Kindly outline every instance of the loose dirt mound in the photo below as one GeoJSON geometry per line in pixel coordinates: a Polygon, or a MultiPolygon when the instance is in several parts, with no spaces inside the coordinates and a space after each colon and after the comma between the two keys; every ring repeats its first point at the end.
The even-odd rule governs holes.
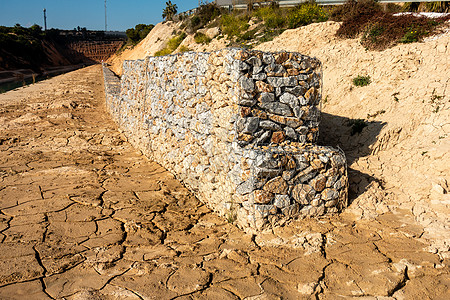
{"type": "MultiPolygon", "coordinates": [[[[362,47],[357,39],[336,39],[335,34],[340,24],[335,22],[324,22],[286,31],[270,42],[259,45],[257,49],[267,51],[295,51],[318,58],[323,62],[324,82],[321,133],[322,144],[343,147],[349,160],[351,197],[353,202],[348,211],[362,218],[370,218],[390,210],[405,209],[413,212],[419,222],[426,227],[423,237],[434,241],[434,245],[444,256],[448,254],[449,246],[446,236],[448,230],[450,206],[450,126],[449,103],[450,35],[448,31],[424,43],[401,44],[385,51],[368,51],[362,47]],[[364,87],[356,87],[351,80],[358,75],[370,76],[371,83],[364,87]],[[362,132],[352,135],[351,123],[355,119],[361,119],[362,132]]],[[[142,58],[162,48],[164,39],[168,39],[176,25],[171,24],[160,24],[133,50],[114,60],[113,68],[116,72],[121,60],[142,58]]],[[[211,50],[225,46],[213,39],[211,50]]],[[[184,45],[196,50],[192,40],[185,39],[184,45]]]]}

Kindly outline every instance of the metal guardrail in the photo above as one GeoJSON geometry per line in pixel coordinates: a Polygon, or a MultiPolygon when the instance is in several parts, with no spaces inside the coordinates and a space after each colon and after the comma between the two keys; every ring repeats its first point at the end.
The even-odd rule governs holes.
{"type": "MultiPolygon", "coordinates": [[[[229,8],[241,9],[245,9],[250,1],[248,0],[215,0],[216,4],[222,7],[229,8]]],[[[256,5],[260,4],[263,5],[269,4],[272,2],[278,3],[280,7],[293,7],[299,4],[304,3],[309,1],[307,0],[279,0],[277,1],[253,1],[253,4],[256,5]]],[[[322,5],[338,5],[343,4],[348,0],[316,0],[315,3],[322,5]]],[[[433,0],[413,0],[415,1],[407,0],[379,0],[378,3],[388,3],[411,2],[433,2],[433,0]]]]}

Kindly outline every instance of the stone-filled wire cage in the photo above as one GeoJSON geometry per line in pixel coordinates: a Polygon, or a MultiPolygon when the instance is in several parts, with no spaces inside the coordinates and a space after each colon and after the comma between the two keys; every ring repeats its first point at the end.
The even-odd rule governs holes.
{"type": "Polygon", "coordinates": [[[258,231],[299,217],[314,216],[337,212],[347,205],[347,169],[345,157],[341,150],[315,145],[319,133],[322,68],[319,60],[296,53],[283,52],[275,53],[230,48],[210,53],[197,53],[191,52],[161,57],[149,57],[144,60],[125,61],[120,93],[110,91],[108,81],[111,76],[105,75],[107,108],[130,142],[150,158],[158,162],[175,174],[193,191],[198,198],[214,210],[248,231],[258,231]]]}
{"type": "Polygon", "coordinates": [[[347,205],[347,177],[345,156],[341,150],[315,145],[319,132],[322,85],[322,66],[318,60],[296,53],[265,53],[257,51],[246,51],[239,54],[237,65],[239,72],[239,83],[242,88],[239,100],[239,116],[235,124],[236,128],[235,153],[247,159],[242,163],[236,163],[230,177],[237,186],[234,197],[237,204],[231,202],[229,210],[233,211],[233,204],[237,206],[236,219],[249,221],[247,226],[258,229],[266,228],[268,224],[280,225],[294,218],[310,216],[318,216],[328,213],[337,212],[347,205]]]}

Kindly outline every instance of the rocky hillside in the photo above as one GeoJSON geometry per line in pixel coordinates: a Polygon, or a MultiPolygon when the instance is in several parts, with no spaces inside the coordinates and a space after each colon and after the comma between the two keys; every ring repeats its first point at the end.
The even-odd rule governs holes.
{"type": "MultiPolygon", "coordinates": [[[[340,24],[329,21],[286,31],[272,41],[259,45],[257,49],[267,51],[295,51],[319,58],[323,64],[324,78],[322,104],[321,143],[342,148],[346,153],[349,162],[351,199],[352,203],[346,213],[352,213],[358,218],[371,218],[391,210],[405,209],[411,211],[419,222],[426,228],[422,237],[435,242],[433,251],[439,250],[444,256],[448,256],[449,246],[446,241],[450,213],[450,107],[449,103],[450,81],[448,74],[450,67],[450,32],[444,28],[442,33],[421,43],[401,44],[383,51],[367,51],[357,39],[339,39],[334,36],[340,24]],[[371,83],[360,88],[352,82],[356,76],[365,76],[371,83]]],[[[164,47],[172,33],[178,30],[178,24],[166,23],[157,25],[145,39],[133,49],[125,51],[111,60],[113,71],[121,74],[121,64],[124,59],[139,59],[153,54],[164,47]]],[[[226,47],[224,39],[213,39],[209,45],[197,45],[191,36],[180,45],[198,51],[209,51],[226,47]]],[[[214,37],[214,32],[210,30],[210,34],[214,37]]]]}

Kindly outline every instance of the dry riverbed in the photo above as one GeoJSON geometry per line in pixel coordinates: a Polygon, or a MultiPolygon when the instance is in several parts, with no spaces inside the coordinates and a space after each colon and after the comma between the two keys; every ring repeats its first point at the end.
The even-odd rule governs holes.
{"type": "Polygon", "coordinates": [[[275,299],[336,299],[365,296],[369,299],[449,299],[450,272],[448,260],[425,250],[429,245],[420,240],[424,228],[416,224],[410,212],[399,210],[383,213],[372,219],[357,219],[350,213],[322,219],[297,221],[280,230],[255,236],[245,234],[233,225],[213,214],[169,173],[157,164],[148,160],[128,144],[105,112],[101,66],[92,66],[23,88],[0,95],[0,299],[275,299]]]}

